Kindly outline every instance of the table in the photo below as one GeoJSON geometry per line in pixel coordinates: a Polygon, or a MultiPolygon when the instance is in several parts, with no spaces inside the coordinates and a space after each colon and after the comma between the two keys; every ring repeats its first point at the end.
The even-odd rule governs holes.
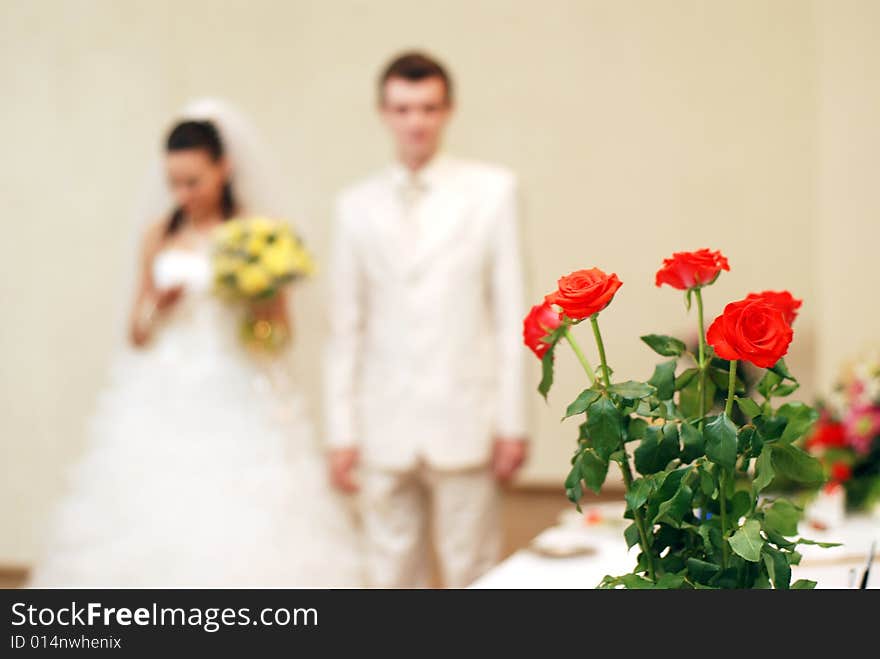
{"type": "MultiPolygon", "coordinates": [[[[606,574],[621,575],[632,571],[639,547],[627,551],[622,535],[623,528],[630,522],[623,519],[624,503],[616,502],[585,506],[583,516],[571,508],[560,513],[558,525],[547,529],[537,536],[530,547],[518,551],[472,584],[470,588],[509,589],[573,589],[594,588],[606,574]],[[593,553],[564,557],[554,557],[534,548],[563,546],[567,543],[589,549],[593,553]]],[[[875,517],[851,517],[828,530],[804,529],[802,535],[815,541],[844,543],[842,547],[826,548],[804,545],[799,549],[803,556],[801,565],[792,567],[792,581],[802,578],[818,581],[817,588],[848,588],[852,582],[861,578],[872,541],[877,540],[880,546],[880,523],[875,517]]],[[[880,588],[880,557],[874,563],[869,580],[868,588],[880,588]]]]}

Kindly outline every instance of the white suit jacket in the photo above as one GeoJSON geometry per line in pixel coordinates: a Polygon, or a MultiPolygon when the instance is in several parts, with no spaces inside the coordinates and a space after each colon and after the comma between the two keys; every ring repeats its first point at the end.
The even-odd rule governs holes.
{"type": "Polygon", "coordinates": [[[524,437],[522,320],[525,312],[514,175],[499,167],[438,156],[418,173],[425,187],[414,218],[419,228],[415,242],[408,242],[401,188],[410,174],[400,165],[393,166],[343,192],[338,199],[334,242],[329,270],[329,338],[325,362],[325,414],[328,444],[333,447],[359,446],[364,464],[386,469],[408,469],[420,459],[437,468],[460,469],[486,464],[490,459],[493,436],[524,437]]]}

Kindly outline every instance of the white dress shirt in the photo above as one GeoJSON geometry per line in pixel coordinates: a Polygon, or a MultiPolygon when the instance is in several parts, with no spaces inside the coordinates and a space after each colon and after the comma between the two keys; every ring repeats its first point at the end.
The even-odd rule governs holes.
{"type": "Polygon", "coordinates": [[[500,167],[438,156],[416,174],[397,164],[344,191],[338,199],[334,244],[329,269],[330,286],[329,305],[330,334],[325,363],[325,413],[329,444],[334,447],[360,446],[365,464],[390,469],[409,469],[421,459],[434,467],[459,469],[489,462],[493,436],[524,437],[522,319],[525,311],[514,175],[500,167]]]}

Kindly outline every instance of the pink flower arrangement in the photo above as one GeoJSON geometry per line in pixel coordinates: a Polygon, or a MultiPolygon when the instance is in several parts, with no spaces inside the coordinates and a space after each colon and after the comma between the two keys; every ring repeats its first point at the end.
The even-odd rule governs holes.
{"type": "Polygon", "coordinates": [[[824,406],[819,420],[805,443],[807,450],[817,456],[824,464],[829,477],[829,487],[843,486],[846,491],[848,507],[852,509],[868,509],[880,501],[880,355],[861,360],[852,368],[850,374],[840,382],[824,406]]]}

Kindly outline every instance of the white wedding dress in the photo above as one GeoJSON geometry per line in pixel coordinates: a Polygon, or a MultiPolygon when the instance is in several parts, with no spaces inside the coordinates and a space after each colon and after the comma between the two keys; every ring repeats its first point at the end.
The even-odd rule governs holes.
{"type": "Polygon", "coordinates": [[[45,555],[34,571],[30,586],[135,587],[318,587],[361,585],[357,538],[345,503],[328,488],[325,467],[302,401],[285,372],[282,358],[256,357],[242,347],[237,336],[240,308],[230,307],[212,295],[207,242],[198,250],[167,249],[154,260],[154,280],[161,289],[182,285],[186,291],[168,313],[148,349],[127,351],[118,359],[91,423],[86,453],[74,469],[67,494],[52,521],[45,555]]]}

